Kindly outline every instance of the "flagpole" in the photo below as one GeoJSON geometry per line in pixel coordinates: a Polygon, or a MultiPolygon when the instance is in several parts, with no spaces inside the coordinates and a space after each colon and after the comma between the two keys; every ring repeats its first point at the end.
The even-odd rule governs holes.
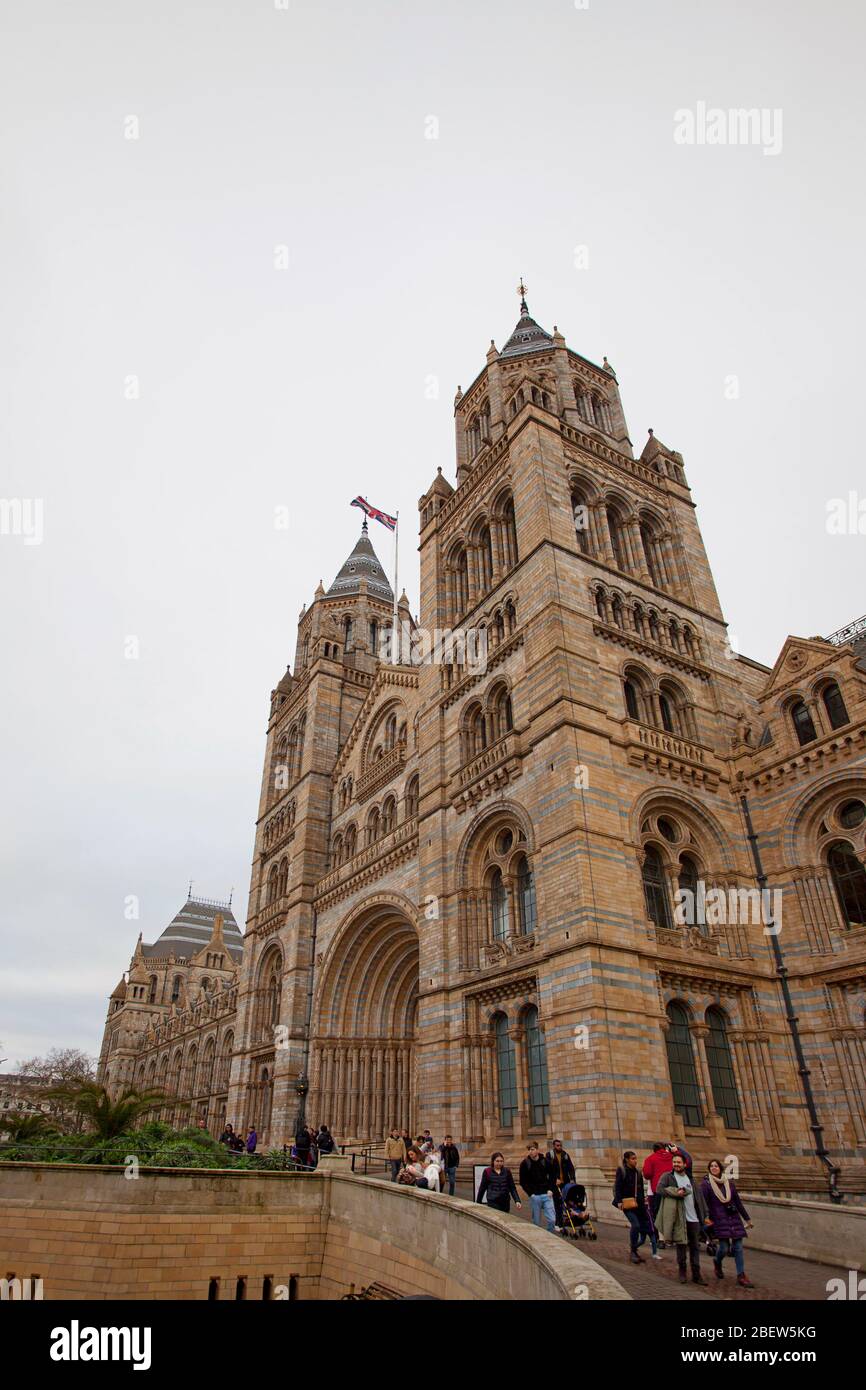
{"type": "Polygon", "coordinates": [[[393,613],[392,664],[398,664],[398,544],[399,522],[399,510],[396,514],[394,533],[395,537],[394,560],[394,585],[393,594],[394,604],[393,613]]]}

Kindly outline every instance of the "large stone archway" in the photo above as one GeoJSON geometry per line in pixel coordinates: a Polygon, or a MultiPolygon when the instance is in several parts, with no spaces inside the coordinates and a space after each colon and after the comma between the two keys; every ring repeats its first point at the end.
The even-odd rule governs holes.
{"type": "Polygon", "coordinates": [[[415,1042],[419,963],[419,936],[409,913],[395,899],[370,903],[351,916],[333,942],[324,963],[315,1016],[313,1080],[309,1113],[319,1123],[327,1123],[341,1141],[379,1139],[394,1125],[411,1128],[415,1121],[415,1042]]]}

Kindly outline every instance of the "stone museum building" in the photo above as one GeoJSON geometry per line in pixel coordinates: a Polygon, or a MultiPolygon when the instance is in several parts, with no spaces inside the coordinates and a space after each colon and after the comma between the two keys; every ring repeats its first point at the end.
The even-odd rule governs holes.
{"type": "Polygon", "coordinates": [[[226,904],[190,898],[155,944],[140,943],[110,1000],[99,1073],[111,1090],[154,1085],[166,1092],[165,1119],[258,1127],[261,1148],[291,1143],[304,1076],[308,1119],[329,1124],[341,1143],[379,1141],[393,1125],[453,1135],[465,1155],[518,1157],[529,1139],[560,1136],[584,1171],[609,1173],[625,1147],[678,1137],[697,1158],[736,1156],[747,1188],[826,1195],[831,1166],[845,1195],[866,1192],[866,620],[826,637],[788,637],[772,670],[731,650],[682,456],[651,432],[635,455],[613,366],[590,361],[530,317],[524,296],[516,329],[455,400],[456,476],[439,471],[419,500],[420,612],[395,597],[366,525],[337,577],[301,611],[292,661],[272,690],[245,934],[226,904]]]}

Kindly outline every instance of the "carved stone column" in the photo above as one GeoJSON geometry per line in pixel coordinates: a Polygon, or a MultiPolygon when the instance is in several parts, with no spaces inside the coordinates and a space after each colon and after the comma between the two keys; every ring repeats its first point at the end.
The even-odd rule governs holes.
{"type": "Polygon", "coordinates": [[[605,506],[600,503],[593,503],[591,509],[596,535],[598,536],[600,557],[604,559],[611,567],[616,567],[616,561],[605,506]]]}
{"type": "Polygon", "coordinates": [[[516,1106],[513,1129],[514,1137],[525,1136],[528,1128],[529,1114],[527,1082],[523,1044],[525,1037],[525,1029],[520,1025],[509,1030],[508,1035],[514,1045],[516,1106]]]}
{"type": "Polygon", "coordinates": [[[697,1068],[699,1083],[703,1093],[705,1122],[710,1129],[723,1131],[724,1127],[722,1118],[716,1110],[706,1046],[706,1042],[709,1032],[709,1026],[704,1023],[690,1023],[689,1029],[694,1042],[697,1059],[697,1068]]]}

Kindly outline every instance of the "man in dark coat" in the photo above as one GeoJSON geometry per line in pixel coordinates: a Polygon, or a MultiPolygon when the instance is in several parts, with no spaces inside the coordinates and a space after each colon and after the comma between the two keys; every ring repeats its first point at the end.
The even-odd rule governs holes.
{"type": "Polygon", "coordinates": [[[556,1212],[556,1225],[563,1226],[563,1215],[562,1192],[566,1185],[575,1181],[575,1168],[569,1153],[565,1150],[561,1139],[554,1139],[552,1148],[545,1156],[554,1180],[553,1196],[556,1212]]]}
{"type": "Polygon", "coordinates": [[[531,1216],[534,1223],[539,1226],[545,1224],[549,1233],[555,1233],[557,1229],[556,1210],[553,1199],[554,1177],[546,1157],[540,1153],[537,1143],[533,1141],[528,1147],[527,1154],[521,1162],[518,1181],[530,1199],[531,1216]]]}

